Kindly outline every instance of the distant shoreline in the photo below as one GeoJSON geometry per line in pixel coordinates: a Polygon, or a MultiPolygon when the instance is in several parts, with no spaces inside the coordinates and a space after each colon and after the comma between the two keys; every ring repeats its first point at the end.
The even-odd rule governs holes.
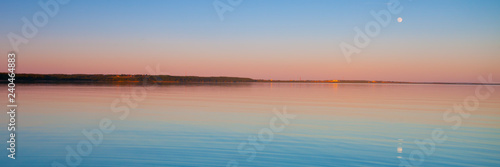
{"type": "MultiPolygon", "coordinates": [[[[175,83],[227,83],[258,82],[281,83],[356,83],[379,84],[441,84],[464,85],[500,85],[500,83],[465,83],[443,82],[414,82],[392,81],[385,81],[353,80],[268,80],[239,77],[227,77],[223,76],[215,77],[185,76],[157,75],[146,75],[138,74],[132,75],[122,74],[118,75],[106,74],[16,74],[16,78],[15,83],[40,83],[45,84],[58,83],[87,84],[91,83],[108,84],[138,84],[146,82],[149,83],[170,84],[175,83]]],[[[7,83],[8,73],[0,73],[1,78],[2,78],[0,82],[7,83]]]]}

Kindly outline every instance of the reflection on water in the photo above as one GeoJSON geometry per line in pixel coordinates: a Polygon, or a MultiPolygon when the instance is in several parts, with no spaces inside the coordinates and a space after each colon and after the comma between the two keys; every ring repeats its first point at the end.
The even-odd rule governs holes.
{"type": "MultiPolygon", "coordinates": [[[[236,162],[240,166],[398,166],[403,160],[412,163],[409,158],[413,150],[423,150],[414,142],[432,138],[432,131],[440,127],[448,138],[445,142],[435,144],[433,153],[417,160],[422,161],[422,166],[500,166],[500,97],[497,92],[487,99],[481,101],[478,109],[472,112],[469,118],[464,119],[459,129],[451,129],[455,122],[443,121],[443,113],[457,103],[462,103],[467,96],[474,95],[476,85],[429,85],[373,84],[269,83],[247,83],[243,84],[210,84],[172,85],[162,86],[147,92],[144,100],[117,104],[123,106],[129,105],[130,113],[124,120],[119,119],[122,113],[112,112],[111,105],[114,100],[129,96],[136,85],[19,85],[17,89],[18,99],[18,127],[17,160],[9,160],[6,155],[0,159],[1,166],[49,166],[55,161],[66,165],[67,145],[75,150],[79,141],[89,140],[82,134],[82,130],[98,129],[102,118],[110,119],[116,128],[113,132],[103,135],[102,143],[92,148],[90,155],[81,157],[80,166],[225,166],[230,162],[236,162]],[[284,130],[273,134],[272,142],[250,144],[245,148],[257,150],[254,160],[247,161],[250,154],[238,148],[241,143],[248,142],[251,136],[258,136],[260,130],[270,127],[270,120],[275,117],[274,108],[282,109],[286,105],[288,113],[297,115],[284,130]]],[[[1,114],[1,120],[7,120],[7,114],[1,114]]],[[[0,136],[7,136],[7,130],[2,130],[0,136]]],[[[498,92],[500,87],[494,86],[498,92]]]]}

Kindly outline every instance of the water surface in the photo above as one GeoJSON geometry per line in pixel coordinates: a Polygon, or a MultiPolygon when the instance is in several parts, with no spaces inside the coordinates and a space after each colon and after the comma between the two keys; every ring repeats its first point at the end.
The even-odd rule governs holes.
{"type": "MultiPolygon", "coordinates": [[[[18,85],[16,90],[18,103],[17,128],[17,160],[9,160],[6,155],[0,161],[3,166],[50,166],[55,162],[68,166],[66,159],[68,152],[66,146],[76,151],[79,141],[90,141],[82,134],[82,130],[98,129],[102,119],[109,119],[116,129],[110,133],[103,133],[103,142],[92,146],[89,155],[82,156],[77,166],[237,166],[312,166],[397,166],[403,162],[425,166],[500,166],[500,103],[499,86],[492,86],[496,91],[486,99],[480,100],[478,108],[470,112],[469,118],[460,117],[461,124],[457,130],[452,129],[456,122],[444,119],[442,115],[456,104],[462,104],[467,97],[475,95],[476,85],[357,84],[287,83],[237,83],[233,84],[195,84],[158,86],[141,93],[142,86],[110,85],[18,85]],[[259,139],[259,132],[263,133],[277,117],[273,110],[297,115],[286,124],[277,118],[276,125],[285,128],[280,131],[272,131],[272,140],[267,133],[268,142],[259,139]],[[432,139],[432,132],[439,127],[447,138],[443,143],[435,143],[432,153],[428,154],[414,142],[432,139]],[[130,111],[126,117],[120,112],[126,109],[130,111]],[[252,144],[251,139],[258,139],[252,144]]],[[[8,130],[2,130],[0,134],[6,138],[8,130]]],[[[1,114],[1,120],[7,120],[7,114],[1,114]]],[[[459,116],[456,112],[448,117],[459,116]]]]}

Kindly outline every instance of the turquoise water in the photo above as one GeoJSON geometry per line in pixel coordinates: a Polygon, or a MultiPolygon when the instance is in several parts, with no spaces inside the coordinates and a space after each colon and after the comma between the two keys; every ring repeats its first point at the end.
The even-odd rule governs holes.
{"type": "MultiPolygon", "coordinates": [[[[16,90],[18,102],[16,160],[7,159],[7,149],[0,161],[0,166],[236,166],[398,166],[405,162],[413,166],[500,166],[500,86],[492,86],[496,92],[491,93],[489,97],[477,101],[477,108],[470,111],[464,110],[468,117],[453,112],[443,117],[447,110],[453,111],[454,104],[463,105],[463,101],[470,96],[475,97],[476,85],[357,84],[281,83],[243,83],[239,84],[205,84],[171,85],[152,87],[113,85],[18,85],[16,90]],[[81,132],[94,130],[102,133],[102,141],[97,134],[90,137],[99,143],[95,144],[81,132]],[[445,137],[440,143],[432,138],[438,127],[445,137]],[[99,127],[102,121],[109,124],[107,134],[99,127]],[[415,141],[427,141],[422,149],[415,141]],[[452,128],[459,119],[461,123],[456,130],[452,128]],[[278,116],[286,111],[289,117],[278,116]],[[71,155],[67,148],[75,152],[71,155]]],[[[8,134],[6,128],[0,134],[6,141],[8,134]]],[[[2,114],[1,118],[6,125],[7,114],[2,114]]],[[[486,94],[489,90],[485,88],[479,93],[486,94]]],[[[4,142],[4,149],[9,146],[4,142]]]]}

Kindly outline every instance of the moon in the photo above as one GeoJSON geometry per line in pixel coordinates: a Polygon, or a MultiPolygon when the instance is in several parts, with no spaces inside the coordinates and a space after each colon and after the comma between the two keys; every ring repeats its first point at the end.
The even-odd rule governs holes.
{"type": "Polygon", "coordinates": [[[403,20],[400,16],[397,20],[400,24],[403,20]]]}

